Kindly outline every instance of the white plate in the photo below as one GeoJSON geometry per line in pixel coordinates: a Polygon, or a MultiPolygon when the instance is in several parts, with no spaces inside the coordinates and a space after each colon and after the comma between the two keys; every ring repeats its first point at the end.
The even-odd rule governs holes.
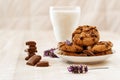
{"type": "Polygon", "coordinates": [[[58,57],[65,61],[73,62],[78,63],[94,63],[92,62],[96,63],[94,62],[100,62],[104,61],[110,57],[111,56],[113,55],[111,54],[98,56],[88,56],[90,57],[84,56],[86,57],[80,56],[70,56],[62,55],[58,54],[59,50],[56,50],[55,53],[58,57]]]}

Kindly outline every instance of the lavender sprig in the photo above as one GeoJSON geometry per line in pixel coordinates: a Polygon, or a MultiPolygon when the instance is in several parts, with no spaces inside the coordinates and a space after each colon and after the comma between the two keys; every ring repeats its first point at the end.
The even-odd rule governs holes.
{"type": "Polygon", "coordinates": [[[83,64],[79,65],[74,65],[70,66],[67,68],[69,72],[76,73],[81,73],[79,74],[86,73],[87,73],[89,69],[90,70],[103,69],[108,69],[108,67],[105,67],[93,68],[88,69],[87,65],[81,65],[83,64]]]}
{"type": "Polygon", "coordinates": [[[57,48],[52,48],[44,51],[44,56],[54,58],[58,58],[57,55],[54,54],[54,52],[56,49],[57,48]]]}
{"type": "Polygon", "coordinates": [[[88,67],[85,65],[77,65],[79,66],[76,65],[74,66],[70,66],[67,68],[69,72],[76,73],[87,73],[88,71],[88,67]]]}

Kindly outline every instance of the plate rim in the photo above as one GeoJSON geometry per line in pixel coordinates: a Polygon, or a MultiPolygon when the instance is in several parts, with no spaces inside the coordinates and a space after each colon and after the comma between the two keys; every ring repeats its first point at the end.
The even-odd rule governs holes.
{"type": "Polygon", "coordinates": [[[97,56],[71,56],[58,54],[56,51],[58,51],[58,49],[56,49],[55,52],[56,55],[64,56],[69,57],[74,57],[78,58],[76,57],[80,58],[78,57],[83,58],[81,57],[86,58],[100,57],[109,56],[115,54],[115,51],[113,50],[112,49],[113,53],[111,54],[109,54],[97,56]]]}
{"type": "Polygon", "coordinates": [[[109,57],[114,56],[112,55],[116,52],[112,50],[113,53],[111,54],[102,55],[98,56],[74,56],[62,55],[57,52],[60,50],[56,49],[58,50],[55,50],[55,54],[62,60],[66,62],[67,60],[67,62],[78,63],[97,63],[106,61],[109,57]]]}

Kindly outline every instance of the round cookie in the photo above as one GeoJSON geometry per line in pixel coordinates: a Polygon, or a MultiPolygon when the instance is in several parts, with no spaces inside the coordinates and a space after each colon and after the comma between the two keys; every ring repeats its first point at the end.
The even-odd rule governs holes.
{"type": "Polygon", "coordinates": [[[72,39],[73,43],[74,43],[81,46],[90,46],[96,44],[99,40],[99,36],[100,38],[99,33],[95,26],[82,25],[84,26],[80,26],[73,32],[72,37],[72,39]]]}
{"type": "Polygon", "coordinates": [[[103,52],[111,49],[113,45],[112,42],[108,41],[101,41],[99,42],[92,47],[92,51],[95,52],[103,52]]]}
{"type": "Polygon", "coordinates": [[[72,43],[68,43],[68,41],[66,42],[59,42],[58,45],[58,49],[63,51],[72,52],[80,52],[84,49],[82,47],[72,43]]]}

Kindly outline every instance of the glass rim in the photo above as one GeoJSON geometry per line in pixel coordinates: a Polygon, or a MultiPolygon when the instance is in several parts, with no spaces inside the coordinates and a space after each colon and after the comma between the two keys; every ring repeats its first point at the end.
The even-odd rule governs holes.
{"type": "Polygon", "coordinates": [[[80,6],[51,6],[48,8],[53,9],[71,9],[69,8],[74,9],[81,9],[80,6]]]}

